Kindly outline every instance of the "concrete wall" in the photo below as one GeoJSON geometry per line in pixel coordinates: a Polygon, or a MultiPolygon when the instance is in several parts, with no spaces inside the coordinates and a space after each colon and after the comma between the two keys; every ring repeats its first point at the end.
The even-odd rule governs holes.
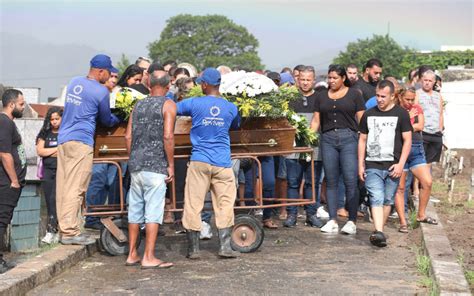
{"type": "Polygon", "coordinates": [[[445,110],[445,129],[444,138],[446,146],[451,149],[474,149],[474,138],[473,134],[474,124],[474,80],[467,80],[465,81],[461,81],[447,82],[443,83],[442,92],[443,97],[447,104],[445,110]]]}

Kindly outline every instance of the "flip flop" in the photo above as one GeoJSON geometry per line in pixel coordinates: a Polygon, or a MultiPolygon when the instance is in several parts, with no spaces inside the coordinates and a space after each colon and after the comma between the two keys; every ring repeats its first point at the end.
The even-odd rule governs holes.
{"type": "Polygon", "coordinates": [[[420,220],[418,219],[416,220],[420,223],[424,223],[433,225],[437,225],[438,223],[438,221],[437,220],[430,217],[425,217],[425,218],[420,220]]]}
{"type": "Polygon", "coordinates": [[[400,225],[399,229],[398,231],[402,233],[406,233],[410,232],[408,230],[408,226],[406,225],[400,225]]]}
{"type": "Polygon", "coordinates": [[[140,259],[139,261],[133,262],[131,263],[127,262],[126,261],[125,266],[136,266],[140,265],[140,259]]]}
{"type": "Polygon", "coordinates": [[[263,225],[265,228],[272,229],[278,229],[278,225],[273,222],[273,220],[269,219],[264,221],[263,220],[263,225]]]}
{"type": "Polygon", "coordinates": [[[170,262],[163,262],[157,265],[151,266],[141,266],[141,269],[165,269],[170,268],[174,266],[174,264],[170,262]]]}

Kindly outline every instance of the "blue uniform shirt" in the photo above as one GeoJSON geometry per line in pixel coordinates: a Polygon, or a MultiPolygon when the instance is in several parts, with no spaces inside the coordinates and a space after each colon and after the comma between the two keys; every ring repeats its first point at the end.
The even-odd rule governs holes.
{"type": "Polygon", "coordinates": [[[192,116],[192,126],[190,135],[192,146],[191,160],[203,162],[216,166],[230,168],[231,166],[229,129],[234,129],[239,127],[240,123],[237,107],[233,104],[222,98],[211,96],[198,97],[187,99],[177,103],[177,115],[192,116]]]}
{"type": "Polygon", "coordinates": [[[368,110],[378,105],[377,104],[376,96],[375,96],[373,97],[372,97],[368,100],[367,101],[365,104],[366,111],[367,110],[368,110]]]}
{"type": "Polygon", "coordinates": [[[72,79],[67,88],[64,110],[58,137],[58,143],[61,144],[71,141],[77,141],[90,146],[94,145],[94,136],[96,124],[97,117],[103,125],[111,127],[119,123],[119,119],[115,115],[111,114],[110,108],[109,93],[108,89],[97,81],[86,77],[77,77],[72,79]]]}

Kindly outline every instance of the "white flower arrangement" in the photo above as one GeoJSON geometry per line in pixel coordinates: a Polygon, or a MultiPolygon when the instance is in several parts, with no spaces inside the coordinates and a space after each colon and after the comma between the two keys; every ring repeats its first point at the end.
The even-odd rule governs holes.
{"type": "Polygon", "coordinates": [[[252,98],[262,94],[266,94],[274,91],[278,91],[278,86],[270,79],[264,75],[253,72],[237,71],[238,72],[233,72],[223,75],[220,87],[220,92],[223,94],[229,94],[235,96],[245,93],[247,97],[251,97],[252,98]]]}

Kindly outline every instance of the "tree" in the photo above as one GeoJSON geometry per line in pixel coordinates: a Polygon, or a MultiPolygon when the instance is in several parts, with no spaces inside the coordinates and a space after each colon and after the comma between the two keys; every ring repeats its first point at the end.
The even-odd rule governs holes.
{"type": "Polygon", "coordinates": [[[166,61],[167,60],[175,60],[178,62],[187,62],[192,64],[201,69],[208,67],[215,67],[224,64],[232,68],[237,67],[250,70],[262,69],[263,66],[257,52],[258,44],[258,40],[243,27],[236,24],[224,16],[216,15],[199,16],[185,15],[178,15],[171,18],[167,21],[167,25],[162,32],[158,41],[151,42],[148,46],[149,52],[149,56],[154,60],[166,61]]]}
{"type": "Polygon", "coordinates": [[[441,70],[447,69],[448,66],[466,66],[469,68],[474,66],[474,51],[470,50],[464,51],[435,51],[427,53],[421,53],[413,51],[405,55],[402,65],[404,67],[407,69],[413,69],[421,65],[431,65],[434,69],[441,70]]]}
{"type": "Polygon", "coordinates": [[[117,64],[117,68],[119,71],[119,76],[121,76],[129,65],[131,64],[129,60],[123,52],[121,56],[121,57],[118,63],[117,64]]]}
{"type": "Polygon", "coordinates": [[[347,46],[346,51],[340,53],[333,61],[333,63],[345,65],[352,63],[357,65],[359,69],[363,69],[363,67],[368,60],[372,58],[377,58],[381,60],[383,64],[383,75],[392,75],[398,78],[401,78],[407,75],[408,70],[407,65],[402,63],[406,55],[413,52],[413,51],[406,47],[404,48],[399,45],[394,39],[387,35],[373,35],[373,38],[359,39],[355,42],[350,42],[347,46]]]}

